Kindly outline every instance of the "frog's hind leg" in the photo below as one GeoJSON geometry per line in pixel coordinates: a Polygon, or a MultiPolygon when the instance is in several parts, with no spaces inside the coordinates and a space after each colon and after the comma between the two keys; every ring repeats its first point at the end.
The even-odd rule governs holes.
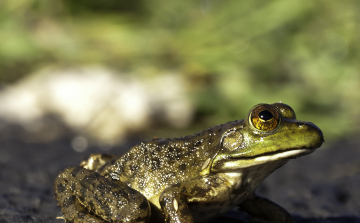
{"type": "Polygon", "coordinates": [[[86,169],[92,170],[95,171],[97,170],[104,165],[114,158],[115,158],[115,155],[101,154],[90,154],[88,157],[83,160],[80,164],[80,166],[86,169]]]}
{"type": "Polygon", "coordinates": [[[150,207],[146,198],[141,194],[120,181],[115,182],[100,175],[96,172],[79,167],[71,167],[64,170],[56,179],[54,185],[54,193],[59,205],[62,209],[66,222],[101,222],[104,220],[114,222],[135,222],[133,223],[147,222],[150,217],[150,207]]]}
{"type": "Polygon", "coordinates": [[[280,206],[273,202],[265,198],[260,197],[254,194],[252,194],[248,199],[238,206],[240,207],[253,217],[258,219],[262,219],[266,221],[267,222],[277,222],[290,223],[294,223],[294,221],[289,213],[284,209],[280,206]]]}

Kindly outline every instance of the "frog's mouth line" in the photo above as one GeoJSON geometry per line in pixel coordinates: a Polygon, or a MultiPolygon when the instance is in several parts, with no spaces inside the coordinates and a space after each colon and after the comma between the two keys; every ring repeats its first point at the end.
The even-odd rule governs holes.
{"type": "Polygon", "coordinates": [[[308,154],[313,152],[316,149],[301,148],[297,148],[299,149],[294,149],[278,152],[261,154],[263,155],[259,156],[250,158],[253,159],[255,162],[260,161],[260,162],[264,160],[264,161],[268,162],[270,161],[274,161],[282,159],[289,159],[296,158],[300,156],[308,154]]]}
{"type": "Polygon", "coordinates": [[[228,158],[239,160],[253,160],[262,159],[266,157],[273,157],[279,159],[285,158],[289,158],[289,159],[298,157],[300,154],[305,155],[313,152],[316,149],[311,149],[303,147],[303,148],[290,149],[286,150],[280,151],[269,152],[253,156],[247,157],[230,157],[228,158]]]}
{"type": "Polygon", "coordinates": [[[271,162],[289,159],[291,159],[304,155],[308,154],[314,151],[316,149],[302,148],[296,148],[298,149],[294,149],[283,151],[274,152],[262,154],[258,156],[238,158],[233,157],[229,157],[228,156],[227,161],[221,162],[220,166],[215,167],[214,171],[216,172],[216,169],[223,171],[234,170],[263,164],[271,162]]]}

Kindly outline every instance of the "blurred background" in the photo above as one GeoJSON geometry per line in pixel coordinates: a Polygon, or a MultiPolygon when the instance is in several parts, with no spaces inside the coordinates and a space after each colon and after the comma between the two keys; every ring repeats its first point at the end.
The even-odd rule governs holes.
{"type": "MultiPolygon", "coordinates": [[[[58,172],[65,167],[79,163],[86,153],[108,151],[116,146],[122,149],[109,152],[120,154],[141,139],[176,137],[194,133],[209,127],[245,117],[252,106],[259,103],[272,103],[282,101],[294,109],[299,120],[311,121],[322,129],[326,142],[322,148],[334,148],[339,156],[343,155],[352,156],[353,152],[342,152],[338,148],[359,148],[360,115],[360,2],[356,0],[343,1],[331,0],[302,1],[298,0],[249,1],[241,0],[199,0],[195,1],[137,0],[128,1],[110,0],[60,0],[56,1],[40,0],[0,0],[0,135],[1,147],[0,154],[1,180],[25,183],[27,186],[14,189],[2,184],[11,198],[0,203],[0,207],[8,207],[14,204],[30,202],[29,206],[36,207],[40,217],[39,210],[51,211],[32,197],[34,193],[29,187],[48,198],[48,207],[56,206],[52,198],[51,183],[58,172]],[[28,201],[19,195],[27,190],[28,201]],[[32,155],[31,150],[41,155],[32,155]],[[18,173],[10,174],[15,168],[18,173]],[[23,160],[25,167],[19,165],[23,160]]],[[[360,173],[358,156],[353,156],[349,166],[343,167],[349,161],[345,157],[337,170],[322,166],[315,178],[322,182],[326,181],[325,172],[338,173],[329,185],[346,177],[345,181],[360,173]],[[347,175],[336,170],[351,171],[347,175]]],[[[340,184],[328,192],[341,205],[351,197],[359,196],[359,192],[349,193],[340,184]]],[[[344,213],[359,215],[357,200],[351,207],[342,206],[344,213]]],[[[318,212],[316,216],[328,216],[340,209],[334,207],[318,212]]],[[[23,216],[17,212],[0,211],[0,215],[23,216]]],[[[313,159],[313,167],[317,165],[322,155],[313,159]]],[[[359,178],[350,188],[357,188],[360,183],[359,178]]],[[[314,185],[315,191],[327,191],[314,185]]],[[[298,164],[294,164],[295,171],[301,169],[298,164]]],[[[336,158],[332,151],[326,156],[336,158]]],[[[293,191],[283,196],[295,196],[293,191]]],[[[54,214],[50,214],[48,219],[54,219],[54,214]]],[[[284,179],[280,176],[277,181],[284,179]]]]}
{"type": "MultiPolygon", "coordinates": [[[[125,1],[110,0],[102,1],[85,1],[8,0],[0,2],[0,78],[1,84],[0,99],[1,103],[0,114],[3,123],[20,125],[24,130],[39,135],[26,140],[51,140],[57,137],[65,127],[83,136],[105,144],[122,143],[130,134],[149,133],[150,137],[160,136],[157,130],[179,128],[186,134],[229,121],[244,118],[251,107],[259,103],[272,103],[281,101],[292,106],[300,120],[312,121],[322,129],[327,142],[359,134],[360,88],[360,53],[359,11],[360,5],[358,1],[288,1],[284,0],[268,1],[222,1],[218,0],[184,1],[145,0],[125,1]]],[[[170,137],[172,133],[164,133],[160,137],[170,137]]]]}

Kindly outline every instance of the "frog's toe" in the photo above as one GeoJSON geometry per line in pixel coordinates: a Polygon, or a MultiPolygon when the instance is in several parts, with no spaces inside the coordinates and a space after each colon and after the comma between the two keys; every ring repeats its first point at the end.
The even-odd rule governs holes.
{"type": "Polygon", "coordinates": [[[115,155],[101,154],[90,154],[89,156],[80,163],[80,166],[86,169],[87,169],[95,171],[102,167],[108,162],[114,158],[115,158],[115,155]]]}

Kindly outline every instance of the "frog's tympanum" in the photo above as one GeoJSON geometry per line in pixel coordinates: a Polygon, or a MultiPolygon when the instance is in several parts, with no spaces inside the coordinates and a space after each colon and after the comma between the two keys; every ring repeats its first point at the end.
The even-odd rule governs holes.
{"type": "Polygon", "coordinates": [[[293,222],[291,216],[282,208],[269,200],[256,196],[253,192],[268,175],[291,159],[311,153],[324,142],[323,134],[319,128],[310,122],[297,121],[293,109],[287,105],[280,103],[274,104],[260,104],[253,107],[245,120],[237,120],[207,129],[194,135],[172,139],[154,139],[140,143],[121,156],[94,154],[82,162],[79,167],[70,167],[61,172],[54,182],[54,194],[63,213],[66,222],[164,222],[179,223],[206,222],[238,206],[252,216],[256,218],[271,222],[293,222]]]}

